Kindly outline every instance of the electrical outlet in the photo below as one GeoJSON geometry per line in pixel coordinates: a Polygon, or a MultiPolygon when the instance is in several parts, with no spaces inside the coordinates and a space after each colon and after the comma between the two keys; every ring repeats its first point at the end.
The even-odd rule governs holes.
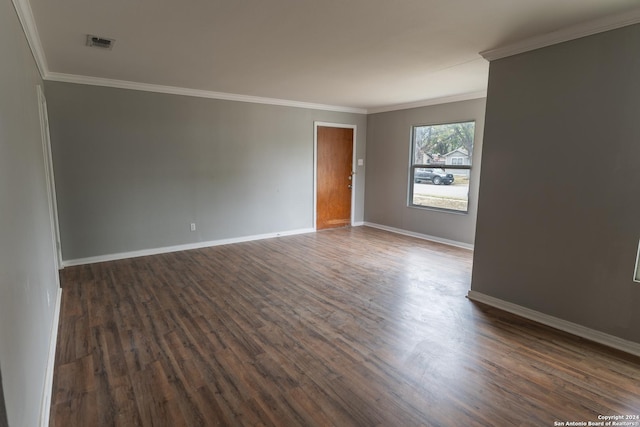
{"type": "Polygon", "coordinates": [[[196,225],[195,223],[191,223],[190,226],[190,231],[196,231],[196,225]]]}

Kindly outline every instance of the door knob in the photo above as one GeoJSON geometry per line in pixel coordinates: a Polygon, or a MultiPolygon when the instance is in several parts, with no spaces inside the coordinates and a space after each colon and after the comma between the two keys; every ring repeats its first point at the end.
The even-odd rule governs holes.
{"type": "Polygon", "coordinates": [[[352,187],[351,183],[350,185],[349,183],[348,188],[351,189],[352,187]]]}

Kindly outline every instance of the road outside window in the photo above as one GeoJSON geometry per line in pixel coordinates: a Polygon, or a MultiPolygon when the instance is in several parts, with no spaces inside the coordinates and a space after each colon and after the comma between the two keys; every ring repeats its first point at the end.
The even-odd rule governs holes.
{"type": "Polygon", "coordinates": [[[472,164],[475,121],[457,123],[417,126],[413,127],[411,166],[409,179],[410,183],[409,206],[431,208],[461,212],[468,212],[469,181],[472,164]]]}

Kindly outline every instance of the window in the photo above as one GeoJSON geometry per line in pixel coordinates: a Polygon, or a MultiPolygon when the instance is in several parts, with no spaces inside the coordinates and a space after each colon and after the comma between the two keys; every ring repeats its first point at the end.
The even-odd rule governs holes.
{"type": "Polygon", "coordinates": [[[475,121],[435,125],[413,126],[411,155],[409,205],[416,207],[433,208],[461,212],[468,212],[468,201],[470,170],[472,166],[472,161],[475,126],[475,121]]]}

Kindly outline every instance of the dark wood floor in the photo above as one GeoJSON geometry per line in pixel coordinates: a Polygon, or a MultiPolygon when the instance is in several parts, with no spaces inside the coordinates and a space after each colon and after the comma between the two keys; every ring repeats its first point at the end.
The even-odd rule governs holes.
{"type": "Polygon", "coordinates": [[[555,421],[598,421],[598,415],[640,414],[640,360],[465,299],[470,283],[472,253],[466,251],[364,227],[357,227],[64,269],[62,273],[63,293],[51,415],[51,426],[340,426],[553,426],[555,421]]]}

